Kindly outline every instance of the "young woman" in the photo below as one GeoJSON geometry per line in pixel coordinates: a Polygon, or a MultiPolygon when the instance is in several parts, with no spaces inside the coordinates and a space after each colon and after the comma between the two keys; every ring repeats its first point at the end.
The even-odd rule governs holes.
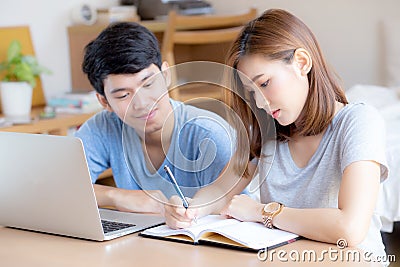
{"type": "MultiPolygon", "coordinates": [[[[385,136],[383,120],[375,109],[361,103],[349,104],[335,74],[325,60],[314,34],[299,18],[283,10],[273,9],[267,11],[247,25],[234,43],[229,54],[229,64],[238,83],[229,104],[241,120],[245,134],[238,128],[237,152],[231,161],[231,167],[213,184],[199,191],[190,202],[193,208],[185,209],[175,206],[167,207],[167,224],[174,228],[190,226],[192,219],[215,211],[243,221],[253,221],[264,223],[266,227],[274,227],[295,233],[310,239],[324,242],[335,243],[341,240],[351,246],[357,246],[376,255],[385,255],[383,243],[380,234],[380,219],[374,212],[380,181],[386,179],[388,171],[385,156],[385,136]],[[246,195],[237,195],[250,181],[257,167],[262,184],[260,188],[261,204],[246,195]],[[240,176],[245,169],[243,177],[232,190],[234,177],[240,176]],[[276,129],[275,139],[266,133],[272,126],[276,129]],[[195,204],[206,202],[210,204],[200,206],[195,204]]],[[[169,202],[176,204],[180,201],[174,197],[169,202]]]]}

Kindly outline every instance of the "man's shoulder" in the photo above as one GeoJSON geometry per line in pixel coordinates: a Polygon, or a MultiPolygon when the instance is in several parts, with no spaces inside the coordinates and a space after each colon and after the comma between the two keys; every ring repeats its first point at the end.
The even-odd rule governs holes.
{"type": "Polygon", "coordinates": [[[103,110],[97,113],[87,120],[79,129],[76,134],[81,136],[88,135],[90,136],[95,135],[107,135],[118,130],[121,124],[119,119],[114,113],[103,110]]]}
{"type": "Polygon", "coordinates": [[[118,124],[120,123],[120,119],[118,117],[114,112],[111,112],[104,110],[102,111],[101,111],[92,116],[87,122],[87,123],[91,125],[95,125],[103,127],[105,125],[111,125],[118,124]]]}

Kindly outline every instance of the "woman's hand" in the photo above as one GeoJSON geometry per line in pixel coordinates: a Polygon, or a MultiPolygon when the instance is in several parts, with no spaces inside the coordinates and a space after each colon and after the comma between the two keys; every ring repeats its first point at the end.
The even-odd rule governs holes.
{"type": "Polygon", "coordinates": [[[262,210],[264,205],[254,200],[247,195],[243,194],[233,196],[230,202],[221,210],[221,214],[237,219],[241,221],[249,221],[262,222],[262,210]]]}
{"type": "Polygon", "coordinates": [[[186,198],[189,204],[189,208],[184,208],[182,200],[177,196],[172,196],[169,201],[164,207],[166,223],[169,227],[173,229],[186,228],[191,226],[196,220],[198,216],[200,208],[193,206],[193,200],[189,198],[186,198]]]}

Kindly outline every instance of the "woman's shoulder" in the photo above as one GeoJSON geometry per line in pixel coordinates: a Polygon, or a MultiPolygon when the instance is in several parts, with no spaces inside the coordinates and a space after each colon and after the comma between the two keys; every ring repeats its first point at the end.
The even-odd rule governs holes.
{"type": "Polygon", "coordinates": [[[384,122],[383,118],[378,109],[371,105],[361,102],[356,102],[354,103],[350,103],[344,106],[335,116],[332,122],[333,126],[337,126],[348,128],[348,127],[355,128],[361,128],[365,129],[370,127],[374,128],[375,127],[384,127],[384,122]]]}
{"type": "Polygon", "coordinates": [[[343,110],[347,111],[349,113],[355,113],[372,112],[378,112],[378,110],[373,106],[364,102],[350,102],[343,107],[343,110]]]}
{"type": "Polygon", "coordinates": [[[373,120],[379,120],[383,119],[378,109],[377,110],[374,106],[361,102],[353,102],[355,103],[350,103],[346,105],[338,112],[334,118],[334,120],[346,119],[347,120],[366,120],[364,119],[373,120]]]}

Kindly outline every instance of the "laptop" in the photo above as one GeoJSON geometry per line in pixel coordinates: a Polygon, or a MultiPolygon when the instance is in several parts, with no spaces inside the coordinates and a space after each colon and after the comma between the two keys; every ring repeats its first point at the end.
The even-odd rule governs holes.
{"type": "Polygon", "coordinates": [[[159,215],[131,213],[98,208],[82,143],[80,139],[70,136],[60,136],[35,134],[0,132],[0,225],[16,228],[85,239],[103,241],[140,231],[164,223],[164,218],[159,215]]]}

